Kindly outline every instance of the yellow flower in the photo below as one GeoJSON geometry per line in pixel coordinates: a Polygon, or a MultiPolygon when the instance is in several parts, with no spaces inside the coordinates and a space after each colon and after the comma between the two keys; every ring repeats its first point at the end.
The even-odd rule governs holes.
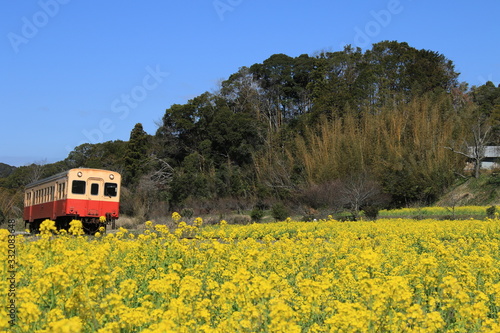
{"type": "Polygon", "coordinates": [[[83,235],[84,233],[82,223],[80,220],[72,220],[70,223],[70,227],[68,231],[71,235],[83,235]]]}
{"type": "Polygon", "coordinates": [[[56,308],[49,311],[47,316],[48,322],[55,322],[65,318],[62,310],[58,308],[56,308]]]}
{"type": "Polygon", "coordinates": [[[40,232],[41,235],[45,236],[49,236],[53,234],[53,233],[57,233],[57,229],[55,225],[55,221],[49,220],[51,219],[45,219],[41,224],[39,228],[40,232]]]}
{"type": "Polygon", "coordinates": [[[182,267],[183,266],[177,263],[173,263],[171,266],[172,270],[175,271],[181,271],[182,267]]]}
{"type": "Polygon", "coordinates": [[[197,217],[194,221],[195,222],[193,222],[196,227],[201,227],[203,223],[203,221],[201,217],[197,217]]]}
{"type": "Polygon", "coordinates": [[[122,281],[119,286],[120,290],[120,295],[124,298],[129,298],[133,297],[137,289],[138,288],[137,283],[134,279],[127,279],[123,281],[122,281]]]}
{"type": "Polygon", "coordinates": [[[103,328],[101,328],[96,332],[101,333],[119,333],[122,331],[118,322],[109,322],[105,324],[103,328]]]}
{"type": "Polygon", "coordinates": [[[71,317],[73,318],[57,320],[59,321],[49,323],[49,327],[48,332],[55,333],[78,333],[82,332],[83,328],[83,324],[81,319],[78,317],[71,317]]]}
{"type": "Polygon", "coordinates": [[[19,309],[18,316],[19,314],[19,320],[26,324],[28,323],[32,323],[37,322],[39,318],[42,313],[36,304],[32,302],[29,301],[22,304],[21,305],[19,309]]]}
{"type": "Polygon", "coordinates": [[[178,212],[173,212],[172,215],[172,219],[175,220],[173,221],[177,223],[182,217],[181,216],[178,212]]]}

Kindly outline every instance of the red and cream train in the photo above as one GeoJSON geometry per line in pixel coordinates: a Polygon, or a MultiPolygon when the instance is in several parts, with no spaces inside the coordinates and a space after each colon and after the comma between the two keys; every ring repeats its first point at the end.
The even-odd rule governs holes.
{"type": "Polygon", "coordinates": [[[121,176],[118,172],[97,169],[83,168],[69,170],[27,185],[25,189],[23,218],[31,232],[38,232],[41,223],[46,219],[54,220],[58,229],[68,229],[70,221],[74,219],[81,220],[85,231],[91,233],[97,231],[99,227],[114,222],[119,216],[119,207],[121,176]]]}

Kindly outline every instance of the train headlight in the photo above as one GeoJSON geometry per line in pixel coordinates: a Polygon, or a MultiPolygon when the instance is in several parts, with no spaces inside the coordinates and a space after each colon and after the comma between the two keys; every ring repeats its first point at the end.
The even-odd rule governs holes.
{"type": "Polygon", "coordinates": [[[82,172],[81,171],[77,173],[78,178],[79,177],[82,177],[82,172]]]}
{"type": "Polygon", "coordinates": [[[114,179],[114,175],[112,174],[110,174],[109,177],[112,181],[114,179]]]}

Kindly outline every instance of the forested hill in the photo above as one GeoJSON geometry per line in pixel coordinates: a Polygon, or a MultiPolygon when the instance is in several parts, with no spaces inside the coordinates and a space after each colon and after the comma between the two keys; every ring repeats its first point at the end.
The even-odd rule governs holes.
{"type": "Polygon", "coordinates": [[[4,163],[0,163],[0,178],[4,178],[9,176],[15,169],[15,167],[8,165],[4,163]]]}
{"type": "MultiPolygon", "coordinates": [[[[416,202],[431,204],[459,177],[464,176],[465,157],[458,152],[466,152],[476,136],[483,138],[481,145],[499,145],[500,89],[491,83],[469,89],[467,84],[459,81],[452,61],[434,51],[416,49],[405,43],[386,41],[375,44],[367,51],[347,47],[342,51],[292,57],[282,54],[274,54],[261,63],[243,67],[222,82],[216,92],[207,92],[184,103],[168,106],[156,134],[146,134],[140,123],[133,127],[129,142],[117,141],[76,147],[66,160],[41,168],[40,176],[76,166],[109,168],[122,172],[126,189],[123,208],[129,214],[153,214],[155,207],[181,208],[186,207],[205,210],[262,207],[279,201],[299,209],[336,209],[347,208],[355,211],[366,205],[384,205],[401,206],[416,202]]],[[[13,188],[22,184],[31,172],[29,167],[21,167],[3,182],[3,186],[13,188]]]]}

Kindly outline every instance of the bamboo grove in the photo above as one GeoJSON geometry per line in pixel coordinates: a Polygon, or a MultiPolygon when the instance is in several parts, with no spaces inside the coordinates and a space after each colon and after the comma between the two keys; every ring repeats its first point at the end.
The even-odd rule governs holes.
{"type": "Polygon", "coordinates": [[[452,110],[446,110],[447,99],[441,97],[437,100],[423,97],[393,108],[383,108],[376,114],[369,113],[361,116],[350,113],[341,118],[330,120],[323,118],[319,125],[307,127],[302,135],[295,136],[284,154],[271,159],[259,158],[261,179],[267,179],[272,182],[273,173],[281,169],[275,164],[285,164],[283,160],[287,160],[289,168],[287,172],[291,176],[296,166],[300,166],[303,179],[303,186],[326,183],[335,179],[341,179],[356,173],[366,173],[383,184],[393,197],[401,202],[422,199],[435,200],[455,178],[454,172],[461,171],[463,159],[443,148],[451,142],[457,142],[466,134],[459,114],[452,110]]]}

